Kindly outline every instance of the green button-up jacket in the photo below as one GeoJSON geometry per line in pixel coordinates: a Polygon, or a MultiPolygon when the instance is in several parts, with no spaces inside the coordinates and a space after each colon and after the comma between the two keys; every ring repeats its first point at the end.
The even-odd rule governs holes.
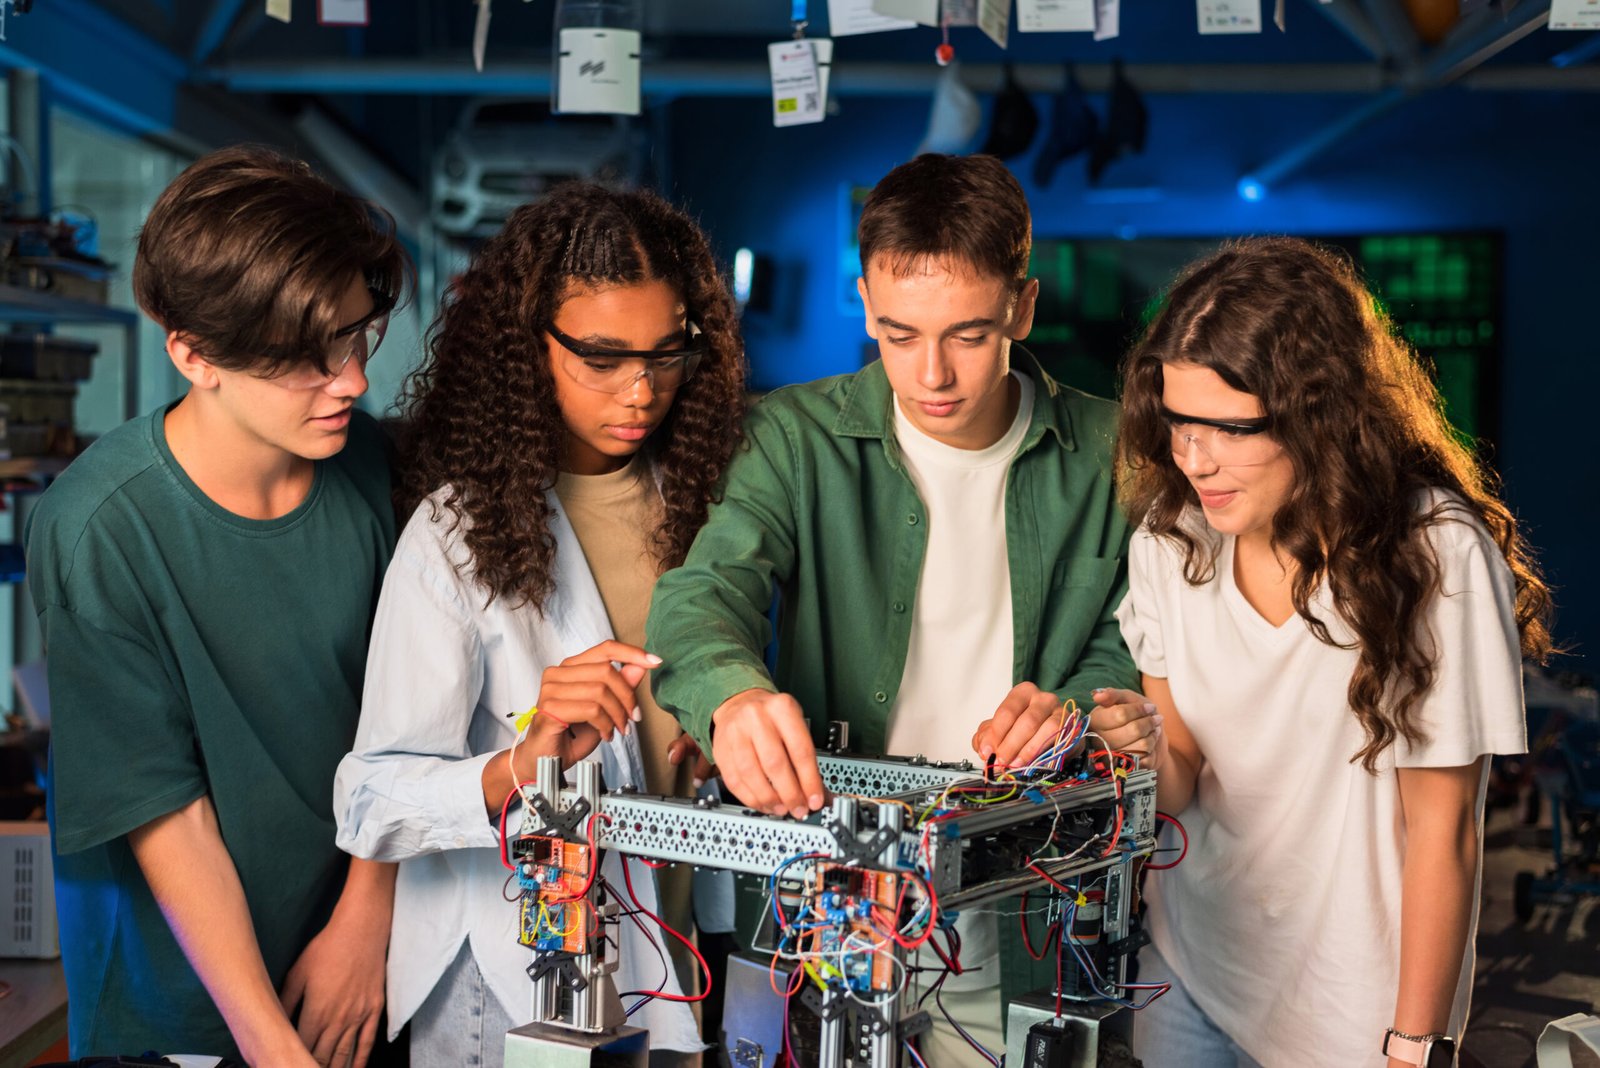
{"type": "MultiPolygon", "coordinates": [[[[655,696],[712,755],[711,715],[728,697],[751,688],[791,693],[817,728],[834,719],[849,723],[853,751],[883,754],[890,712],[901,682],[927,539],[927,513],[903,464],[894,429],[892,392],[880,362],[859,372],[777,390],[753,408],[746,423],[746,441],[726,471],[724,491],[682,566],[661,576],[647,621],[647,646],[664,660],[652,673],[655,696]],[[781,592],[776,669],[770,676],[762,655],[772,636],[768,617],[775,591],[781,592]]],[[[1137,675],[1113,614],[1125,591],[1129,526],[1116,501],[1111,458],[1116,406],[1060,385],[1033,367],[1036,389],[1029,427],[1006,479],[1005,522],[1013,611],[1013,684],[1027,680],[1089,709],[1089,692],[1098,687],[1134,687],[1137,675]]],[[[1007,1000],[1052,981],[1052,967],[1030,961],[1019,941],[1014,900],[1002,909],[1002,996],[1007,1000]]],[[[997,692],[993,705],[969,710],[974,731],[1006,695],[997,692]]],[[[974,603],[993,591],[972,589],[974,603]]]]}
{"type": "MultiPolygon", "coordinates": [[[[652,673],[655,697],[709,753],[711,714],[726,698],[753,687],[793,694],[816,727],[834,719],[850,723],[853,750],[882,754],[890,712],[901,682],[926,544],[927,514],[901,458],[894,431],[893,396],[880,362],[859,372],[781,389],[754,406],[746,425],[746,442],[727,470],[724,491],[683,565],[659,579],[647,624],[648,646],[665,662],[652,673]],[[768,615],[775,591],[781,591],[776,672],[770,676],[762,656],[771,636],[768,615]]],[[[1131,529],[1116,502],[1111,460],[1115,405],[1060,385],[1035,369],[1035,399],[1029,427],[1006,479],[1005,522],[1013,611],[1013,684],[1027,680],[1089,709],[1089,691],[1101,686],[1134,687],[1137,675],[1113,614],[1126,589],[1126,550],[1131,529]]],[[[972,708],[973,729],[995,709],[972,708]]],[[[974,602],[992,591],[972,589],[974,602]]]]}

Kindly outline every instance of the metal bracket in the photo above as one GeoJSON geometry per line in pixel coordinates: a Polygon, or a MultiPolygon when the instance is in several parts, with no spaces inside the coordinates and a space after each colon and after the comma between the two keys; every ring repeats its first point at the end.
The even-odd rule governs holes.
{"type": "Polygon", "coordinates": [[[916,1037],[932,1029],[932,1021],[930,1013],[925,1010],[919,1010],[904,1018],[898,1024],[898,1037],[903,1041],[916,1037]]]}
{"type": "Polygon", "coordinates": [[[563,837],[572,836],[583,837],[578,828],[591,809],[586,798],[578,797],[563,811],[556,810],[542,794],[534,793],[532,799],[532,807],[543,821],[543,826],[539,833],[563,837]]]}
{"type": "Polygon", "coordinates": [[[530,980],[537,981],[552,973],[561,985],[573,991],[582,991],[588,987],[589,982],[577,965],[575,955],[570,953],[543,952],[536,954],[534,959],[525,970],[530,980]]]}
{"type": "Polygon", "coordinates": [[[824,828],[834,837],[839,851],[836,859],[846,863],[874,864],[885,849],[899,840],[899,832],[890,827],[880,827],[865,841],[858,839],[854,833],[835,818],[831,818],[824,823],[824,828]]]}
{"type": "Polygon", "coordinates": [[[1107,945],[1107,951],[1112,956],[1121,956],[1133,953],[1143,946],[1151,942],[1151,937],[1147,931],[1141,928],[1131,932],[1125,937],[1107,945]]]}

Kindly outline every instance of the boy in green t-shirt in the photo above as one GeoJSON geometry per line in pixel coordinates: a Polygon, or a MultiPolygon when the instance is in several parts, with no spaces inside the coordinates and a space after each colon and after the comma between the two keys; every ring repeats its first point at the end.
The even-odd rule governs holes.
{"type": "Polygon", "coordinates": [[[332,774],[354,738],[371,615],[395,536],[385,449],[376,423],[352,407],[367,386],[364,370],[409,279],[409,265],[386,214],[266,149],[232,148],[201,158],[160,196],[140,235],[133,284],[141,307],[167,331],[166,351],[191,388],[181,400],[109,432],[72,464],[39,501],[28,528],[28,580],[45,638],[53,724],[50,801],[72,1057],[161,1051],[232,1056],[272,1068],[364,1064],[379,1025],[394,868],[344,857],[334,845],[332,774]]]}

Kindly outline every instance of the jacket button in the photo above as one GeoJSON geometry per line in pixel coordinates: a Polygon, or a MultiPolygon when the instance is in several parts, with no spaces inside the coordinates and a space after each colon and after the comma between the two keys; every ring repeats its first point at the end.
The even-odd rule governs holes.
{"type": "Polygon", "coordinates": [[[875,701],[879,703],[884,703],[887,699],[886,693],[882,691],[879,691],[874,694],[875,701]]]}
{"type": "Polygon", "coordinates": [[[914,526],[918,524],[919,520],[918,516],[915,514],[909,514],[907,517],[907,521],[908,525],[914,526]]]}
{"type": "Polygon", "coordinates": [[[892,610],[896,613],[903,613],[905,610],[905,604],[899,600],[892,603],[892,610]]]}

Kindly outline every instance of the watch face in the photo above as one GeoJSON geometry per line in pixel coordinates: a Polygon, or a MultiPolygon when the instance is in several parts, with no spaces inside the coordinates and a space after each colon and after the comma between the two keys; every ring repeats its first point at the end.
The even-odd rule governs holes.
{"type": "Polygon", "coordinates": [[[1429,1044],[1427,1055],[1424,1064],[1426,1068],[1455,1068],[1455,1044],[1453,1040],[1448,1038],[1436,1040],[1429,1044]]]}

